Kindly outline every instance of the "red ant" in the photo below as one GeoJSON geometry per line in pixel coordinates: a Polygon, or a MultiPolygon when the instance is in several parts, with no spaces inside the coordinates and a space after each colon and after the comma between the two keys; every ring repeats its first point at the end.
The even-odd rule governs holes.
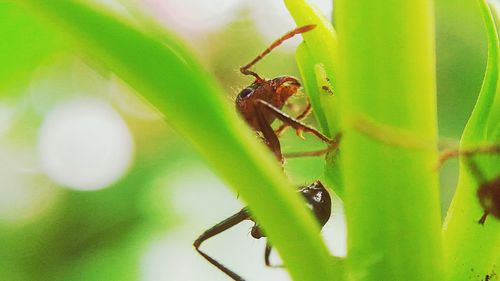
{"type": "MultiPolygon", "coordinates": [[[[321,155],[337,148],[340,138],[339,134],[333,141],[317,130],[299,121],[307,116],[312,111],[309,103],[301,114],[294,118],[281,111],[289,97],[296,93],[301,86],[296,78],[289,76],[278,77],[270,80],[265,79],[249,69],[251,67],[283,42],[293,36],[313,29],[316,25],[306,25],[290,31],[274,42],[264,51],[248,64],[240,68],[242,74],[255,76],[256,80],[249,86],[241,91],[236,98],[236,108],[254,130],[262,133],[263,140],[281,163],[283,163],[283,157],[278,136],[290,125],[300,137],[302,132],[311,133],[330,146],[326,150],[314,151],[294,154],[294,157],[321,155]],[[272,129],[271,124],[277,118],[284,123],[276,130],[272,129]]],[[[208,261],[234,280],[243,281],[244,279],[199,249],[202,244],[206,240],[236,225],[245,220],[252,220],[255,224],[251,230],[251,236],[256,239],[266,237],[262,230],[249,213],[246,207],[239,212],[217,224],[200,235],[193,244],[196,250],[208,261]]],[[[305,199],[308,206],[314,214],[322,228],[330,218],[331,210],[331,199],[328,192],[320,181],[316,181],[311,184],[303,187],[298,191],[305,199]]],[[[264,258],[266,266],[272,266],[269,259],[272,247],[268,242],[265,249],[264,258]]]]}
{"type": "Polygon", "coordinates": [[[278,46],[295,35],[309,31],[316,27],[316,25],[306,25],[297,28],[287,33],[274,42],[266,49],[249,63],[239,69],[242,74],[254,76],[256,80],[252,84],[241,91],[236,98],[236,108],[251,127],[257,132],[261,132],[264,140],[267,145],[275,155],[279,161],[283,162],[283,156],[281,152],[280,143],[278,139],[279,135],[289,126],[295,129],[298,136],[302,137],[302,132],[307,132],[313,134],[321,140],[329,145],[328,149],[315,152],[307,152],[303,154],[294,154],[294,157],[301,156],[310,156],[321,155],[336,148],[339,136],[332,140],[314,128],[302,123],[300,120],[308,116],[311,110],[309,102],[301,114],[295,118],[289,116],[281,110],[289,98],[297,92],[301,85],[297,79],[291,76],[282,76],[267,80],[249,69],[278,46]],[[274,131],[270,124],[277,118],[284,124],[275,131],[274,131]]]}
{"type": "Polygon", "coordinates": [[[479,184],[479,188],[477,190],[477,194],[480,204],[484,211],[484,213],[478,221],[479,224],[484,225],[488,215],[490,214],[500,220],[500,174],[491,180],[487,180],[484,174],[480,169],[478,165],[474,160],[473,157],[478,154],[496,154],[500,153],[500,145],[480,147],[472,149],[459,151],[453,150],[443,153],[440,159],[440,164],[453,157],[462,156],[471,173],[479,184]]]}

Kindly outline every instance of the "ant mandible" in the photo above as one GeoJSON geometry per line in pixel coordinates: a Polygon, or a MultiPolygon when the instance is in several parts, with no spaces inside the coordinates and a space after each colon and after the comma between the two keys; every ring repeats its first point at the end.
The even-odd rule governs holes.
{"type": "MultiPolygon", "coordinates": [[[[295,118],[290,117],[281,110],[290,96],[296,93],[301,85],[296,78],[289,76],[278,77],[268,81],[249,69],[252,66],[284,41],[296,35],[313,29],[316,25],[306,25],[290,31],[274,42],[263,52],[248,64],[239,69],[243,74],[255,76],[256,80],[249,86],[241,91],[236,99],[236,108],[254,130],[262,133],[264,141],[280,162],[283,163],[283,157],[278,136],[290,125],[300,137],[303,131],[313,134],[325,143],[329,144],[329,148],[324,150],[302,153],[296,153],[295,156],[311,156],[320,155],[337,148],[340,138],[338,134],[333,141],[317,130],[299,121],[307,116],[312,109],[309,103],[302,113],[295,118]],[[277,118],[284,124],[274,131],[271,124],[277,118]]],[[[262,230],[249,213],[246,207],[237,213],[212,227],[199,236],[193,244],[198,253],[213,265],[236,281],[244,281],[244,279],[199,249],[201,244],[208,239],[236,225],[245,220],[252,220],[255,224],[251,230],[251,236],[256,239],[266,237],[262,230]]],[[[330,218],[331,210],[331,199],[329,193],[320,181],[316,181],[309,185],[303,187],[297,191],[305,198],[307,205],[311,210],[322,228],[330,218]]],[[[273,247],[267,242],[264,254],[265,266],[271,266],[269,258],[273,247]]]]}
{"type": "Polygon", "coordinates": [[[477,195],[479,199],[480,204],[484,211],[484,213],[478,221],[479,224],[484,225],[485,222],[489,214],[490,214],[500,220],[500,174],[491,180],[487,180],[484,174],[479,167],[473,157],[478,154],[500,154],[500,145],[493,145],[464,150],[453,150],[443,153],[440,159],[440,163],[442,163],[448,159],[455,157],[462,156],[471,173],[479,184],[477,191],[477,195]]]}
{"type": "Polygon", "coordinates": [[[261,133],[265,142],[280,162],[284,162],[278,137],[283,132],[285,128],[289,126],[295,129],[298,136],[302,138],[302,132],[310,133],[329,145],[328,149],[315,152],[308,152],[301,154],[296,154],[293,156],[312,156],[321,155],[336,148],[339,140],[339,135],[333,140],[329,138],[316,129],[301,122],[300,120],[308,116],[311,110],[311,106],[309,102],[303,112],[295,118],[291,117],[281,110],[289,98],[297,92],[301,85],[297,79],[291,76],[282,76],[267,80],[249,69],[286,40],[294,36],[314,29],[317,25],[307,25],[297,28],[287,33],[274,42],[266,49],[249,63],[240,68],[240,72],[245,75],[250,75],[255,77],[255,81],[250,85],[242,90],[238,95],[235,102],[237,110],[254,130],[261,133]],[[275,131],[274,131],[270,124],[277,118],[284,124],[275,131]]]}

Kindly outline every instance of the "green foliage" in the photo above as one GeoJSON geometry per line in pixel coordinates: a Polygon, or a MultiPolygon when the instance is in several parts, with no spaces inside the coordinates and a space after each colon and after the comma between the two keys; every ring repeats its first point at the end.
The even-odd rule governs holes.
{"type": "MultiPolygon", "coordinates": [[[[479,205],[476,193],[478,185],[463,162],[460,172],[460,181],[444,227],[445,239],[441,240],[437,176],[433,169],[436,165],[437,132],[433,19],[432,2],[407,1],[395,4],[359,1],[336,1],[335,6],[338,34],[334,44],[315,42],[315,50],[311,51],[311,38],[333,27],[322,28],[316,33],[304,34],[306,42],[298,48],[298,62],[313,104],[320,104],[318,118],[322,128],[329,128],[333,119],[327,119],[328,125],[324,125],[322,113],[337,110],[336,122],[341,118],[343,136],[341,148],[342,160],[336,155],[327,158],[327,174],[343,197],[347,214],[349,242],[345,278],[359,280],[440,280],[446,271],[446,280],[469,280],[473,276],[482,278],[493,271],[499,256],[498,221],[491,219],[485,227],[476,224],[483,211],[479,205]],[[322,83],[314,83],[313,67],[321,64],[325,66],[339,95],[339,104],[327,105],[319,101],[322,83]],[[441,242],[445,245],[445,262],[442,260],[441,242]],[[328,52],[334,57],[320,56],[328,52]]],[[[483,1],[479,1],[488,35],[489,53],[485,79],[476,105],[462,137],[461,149],[499,143],[498,74],[498,38],[488,7],[483,1]]],[[[310,22],[325,25],[306,1],[285,1],[298,25],[310,22]]],[[[498,175],[499,157],[495,155],[481,156],[480,167],[489,178],[498,175]]]]}
{"type": "MultiPolygon", "coordinates": [[[[470,171],[466,161],[461,162],[459,183],[452,203],[447,214],[444,230],[444,242],[447,265],[448,280],[469,280],[478,274],[484,276],[493,272],[498,264],[500,242],[498,238],[500,231],[500,223],[495,218],[489,218],[484,226],[477,223],[483,212],[477,197],[477,191],[478,181],[470,171]]],[[[499,80],[499,41],[494,19],[490,9],[485,1],[478,1],[487,33],[488,43],[488,60],[482,87],[476,104],[462,136],[460,147],[465,150],[481,146],[500,143],[499,119],[500,105],[498,101],[500,97],[498,84],[499,80]]],[[[498,175],[500,164],[500,157],[497,155],[475,156],[474,158],[483,174],[489,179],[498,175]]]]}
{"type": "Polygon", "coordinates": [[[297,54],[297,59],[301,73],[304,79],[305,86],[310,96],[312,105],[315,113],[323,130],[327,135],[332,136],[339,132],[340,120],[339,121],[338,98],[334,95],[328,95],[321,86],[330,86],[333,93],[337,92],[335,83],[317,83],[327,79],[333,81],[335,75],[334,71],[337,60],[337,35],[332,25],[322,16],[320,11],[317,10],[305,1],[298,1],[286,0],[284,1],[295,20],[298,26],[309,24],[315,24],[317,28],[302,35],[305,41],[299,48],[297,54]],[[321,77],[322,68],[327,76],[321,77]],[[328,119],[328,124],[325,123],[328,119]]]}
{"type": "Polygon", "coordinates": [[[36,14],[54,24],[59,33],[66,35],[69,40],[82,51],[98,59],[133,87],[164,114],[167,121],[193,144],[218,174],[237,191],[266,230],[266,233],[279,251],[293,278],[297,280],[328,280],[332,278],[328,266],[330,259],[325,246],[318,239],[318,226],[292,187],[287,181],[273,157],[262,144],[255,139],[245,125],[222,97],[220,89],[178,41],[171,36],[165,36],[162,43],[149,35],[132,27],[125,23],[80,3],[59,0],[50,2],[22,1],[36,14]]]}
{"type": "MultiPolygon", "coordinates": [[[[338,33],[321,14],[304,0],[284,0],[297,25],[316,24],[316,29],[303,34],[304,40],[296,54],[300,72],[321,130],[331,137],[342,131],[341,159],[339,153],[327,155],[325,171],[329,184],[344,201],[349,231],[348,257],[344,259],[332,258],[319,238],[316,223],[270,153],[251,133],[225,100],[220,87],[179,40],[145,18],[137,17],[146,22],[147,30],[140,29],[124,20],[78,1],[54,0],[50,1],[24,0],[19,3],[0,3],[1,33],[5,43],[0,45],[0,89],[16,86],[12,82],[23,84],[34,67],[61,50],[76,50],[104,66],[134,88],[163,114],[167,122],[191,143],[220,177],[226,181],[249,207],[278,250],[294,280],[469,280],[492,273],[498,265],[500,223],[491,217],[483,227],[475,223],[482,213],[476,194],[478,184],[465,162],[461,163],[459,184],[441,233],[437,173],[437,115],[432,1],[379,1],[335,0],[338,33]]],[[[120,280],[136,280],[136,269],[124,270],[120,258],[134,264],[146,235],[137,235],[153,228],[146,222],[139,202],[160,168],[137,169],[110,189],[92,194],[67,192],[60,195],[64,202],[59,208],[66,211],[32,225],[0,234],[0,248],[7,250],[0,254],[0,274],[9,280],[101,280],[110,276],[120,280]],[[82,217],[82,212],[102,212],[102,217],[89,218],[82,217]],[[42,242],[31,239],[31,235],[46,237],[42,242]],[[18,270],[2,272],[1,268],[11,268],[21,265],[18,270]],[[28,255],[16,253],[21,244],[28,255]],[[64,229],[52,227],[62,222],[64,229]],[[17,241],[14,247],[7,241],[17,241]],[[94,243],[97,236],[102,244],[94,243]],[[73,257],[67,257],[68,248],[73,257]]],[[[495,26],[499,21],[483,0],[478,0],[488,37],[488,62],[484,80],[477,103],[462,136],[461,149],[500,143],[500,104],[498,35],[495,26]]],[[[484,155],[476,159],[489,179],[498,174],[500,156],[484,155]]]]}
{"type": "Polygon", "coordinates": [[[433,11],[430,1],[381,2],[337,1],[336,5],[339,42],[338,84],[340,100],[343,139],[341,168],[345,189],[345,207],[349,232],[347,270],[352,275],[364,280],[440,280],[442,275],[441,261],[440,216],[437,171],[431,170],[437,159],[437,130],[433,11]],[[419,145],[407,145],[413,138],[419,145]]]}
{"type": "Polygon", "coordinates": [[[32,69],[39,63],[55,53],[63,44],[58,40],[51,30],[41,27],[38,21],[32,17],[22,13],[23,10],[15,3],[8,1],[2,1],[0,4],[0,32],[2,39],[0,45],[0,59],[1,63],[0,74],[0,89],[5,91],[8,87],[19,86],[28,79],[32,69]],[[19,85],[12,85],[15,83],[19,85]]]}

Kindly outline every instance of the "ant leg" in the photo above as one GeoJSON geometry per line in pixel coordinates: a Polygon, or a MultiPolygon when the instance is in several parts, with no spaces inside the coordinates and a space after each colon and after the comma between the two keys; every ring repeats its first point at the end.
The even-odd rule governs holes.
{"type": "Polygon", "coordinates": [[[270,261],[270,256],[272,248],[272,246],[268,243],[266,243],[266,246],[264,255],[265,265],[269,267],[271,266],[270,261]]]}
{"type": "Polygon", "coordinates": [[[486,178],[479,168],[476,162],[472,159],[471,155],[463,155],[465,156],[464,159],[470,171],[475,178],[478,183],[480,184],[486,181],[486,178]]]}
{"type": "Polygon", "coordinates": [[[500,145],[492,145],[488,146],[485,146],[462,150],[456,149],[446,150],[442,152],[439,158],[439,162],[438,167],[442,167],[443,163],[452,158],[454,158],[459,156],[463,156],[468,158],[474,155],[479,154],[500,154],[500,145]]]}
{"type": "Polygon", "coordinates": [[[493,145],[491,146],[485,146],[468,149],[458,150],[450,150],[446,151],[441,155],[439,165],[440,166],[447,160],[454,157],[462,156],[462,157],[470,172],[475,179],[479,186],[477,194],[483,206],[484,212],[480,219],[478,221],[479,224],[484,225],[485,221],[492,210],[484,206],[484,200],[485,195],[484,193],[495,185],[496,180],[488,181],[486,177],[477,164],[474,160],[474,156],[478,154],[500,154],[500,145],[493,145]]]}
{"type": "Polygon", "coordinates": [[[272,250],[272,246],[268,243],[266,245],[264,256],[265,264],[267,267],[276,268],[282,268],[285,266],[281,265],[272,265],[270,262],[270,255],[272,250]]]}
{"type": "Polygon", "coordinates": [[[260,108],[257,107],[255,111],[256,113],[257,120],[259,124],[260,130],[262,133],[265,141],[267,145],[270,149],[275,155],[278,160],[282,163],[283,163],[284,159],[282,155],[280,143],[278,138],[271,126],[267,121],[264,116],[263,112],[261,112],[260,108]]]}
{"type": "Polygon", "coordinates": [[[244,208],[237,213],[219,223],[207,230],[203,233],[194,241],[193,245],[198,253],[204,257],[208,261],[213,265],[223,272],[236,281],[244,281],[244,279],[205,253],[199,249],[202,243],[206,240],[236,225],[245,220],[250,219],[250,217],[246,209],[244,208]]]}
{"type": "Polygon", "coordinates": [[[437,168],[440,169],[446,161],[451,160],[449,159],[455,158],[459,156],[459,150],[457,149],[450,149],[442,151],[439,156],[437,168]]]}
{"type": "Polygon", "coordinates": [[[320,150],[313,151],[299,152],[295,152],[285,153],[284,156],[286,158],[291,158],[308,157],[312,157],[321,156],[335,150],[339,147],[341,137],[341,133],[338,133],[333,140],[331,144],[331,145],[324,149],[320,150]]]}
{"type": "Polygon", "coordinates": [[[264,80],[258,75],[254,72],[249,70],[249,69],[268,54],[275,48],[282,44],[285,41],[291,38],[296,35],[309,31],[316,27],[316,25],[312,24],[311,25],[307,25],[296,28],[288,32],[275,41],[267,48],[250,62],[246,65],[240,68],[240,72],[245,75],[251,75],[255,77],[258,82],[264,80]]]}
{"type": "MultiPolygon", "coordinates": [[[[304,119],[311,113],[312,109],[311,105],[309,101],[307,101],[307,105],[306,107],[301,114],[294,118],[297,120],[299,120],[299,121],[304,119]]],[[[288,123],[283,123],[276,131],[275,129],[275,133],[279,138],[283,132],[290,126],[288,123]]]]}
{"type": "MultiPolygon", "coordinates": [[[[465,155],[465,161],[470,171],[474,176],[479,184],[480,185],[477,194],[481,203],[481,205],[483,205],[484,212],[480,219],[477,221],[480,225],[484,225],[486,221],[486,219],[490,213],[489,209],[482,204],[483,200],[481,196],[481,191],[484,185],[487,181],[486,178],[479,168],[479,167],[476,162],[472,159],[473,154],[468,154],[470,155],[465,155]]],[[[489,185],[491,184],[486,184],[489,185]]]]}
{"type": "Polygon", "coordinates": [[[316,129],[305,124],[291,117],[274,106],[267,102],[260,99],[256,101],[260,108],[262,108],[268,112],[272,114],[277,118],[283,122],[288,124],[296,130],[298,136],[301,137],[301,132],[306,132],[310,133],[314,135],[322,141],[328,144],[331,144],[335,141],[330,139],[316,129]]]}
{"type": "Polygon", "coordinates": [[[489,212],[485,210],[482,216],[478,221],[479,224],[484,225],[485,222],[487,217],[489,214],[489,212]]]}
{"type": "MultiPolygon", "coordinates": [[[[485,181],[485,177],[474,160],[472,158],[473,155],[464,151],[460,151],[456,149],[454,150],[447,150],[442,153],[439,158],[437,167],[438,169],[448,160],[452,158],[458,157],[462,155],[465,163],[469,169],[469,170],[476,180],[480,185],[485,181]]],[[[485,222],[489,213],[486,209],[478,222],[480,225],[484,225],[485,222]]]]}

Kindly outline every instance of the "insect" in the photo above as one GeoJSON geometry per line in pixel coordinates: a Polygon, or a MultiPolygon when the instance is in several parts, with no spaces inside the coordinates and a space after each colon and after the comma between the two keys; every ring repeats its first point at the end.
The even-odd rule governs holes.
{"type": "MultiPolygon", "coordinates": [[[[251,236],[256,239],[259,239],[266,236],[265,234],[249,213],[246,207],[243,209],[207,230],[198,237],[193,244],[198,253],[215,266],[234,280],[239,281],[244,281],[243,278],[214,259],[201,250],[200,249],[201,244],[208,239],[236,225],[245,220],[250,220],[255,223],[251,230],[251,236]]],[[[320,224],[321,228],[326,224],[330,217],[331,211],[331,199],[329,193],[320,181],[316,181],[309,185],[303,187],[297,191],[305,198],[307,205],[313,213],[320,224]]],[[[264,254],[264,258],[266,266],[272,266],[269,258],[273,247],[267,242],[264,254]]]]}
{"type": "MultiPolygon", "coordinates": [[[[255,81],[239,93],[235,102],[236,108],[253,130],[262,134],[263,140],[279,161],[283,164],[284,160],[281,150],[279,135],[288,127],[294,128],[299,136],[304,132],[311,133],[330,146],[326,150],[298,153],[294,157],[322,155],[338,147],[340,135],[331,140],[316,129],[305,124],[300,121],[308,116],[311,111],[311,105],[308,103],[303,112],[295,118],[289,116],[281,110],[289,98],[296,93],[301,86],[296,78],[289,76],[283,76],[268,80],[261,77],[249,69],[284,41],[296,35],[313,29],[316,25],[306,25],[295,29],[287,33],[274,42],[248,64],[240,68],[241,73],[255,77],[255,81]],[[283,124],[275,130],[270,125],[276,119],[282,120],[283,124]]],[[[255,223],[251,230],[251,236],[256,239],[266,237],[259,225],[251,216],[246,207],[235,214],[212,227],[199,236],[193,244],[198,253],[215,266],[234,280],[239,281],[244,279],[199,249],[201,244],[208,239],[236,225],[245,220],[250,220],[255,223]]],[[[330,217],[331,211],[331,199],[328,192],[320,181],[316,181],[298,190],[322,227],[326,224],[330,217]]],[[[269,258],[273,247],[267,242],[264,254],[264,258],[266,266],[272,266],[269,258]]]]}
{"type": "MultiPolygon", "coordinates": [[[[311,111],[311,105],[308,103],[302,113],[295,118],[288,115],[281,110],[289,98],[296,93],[301,86],[300,82],[295,78],[291,76],[282,76],[267,80],[249,69],[286,40],[294,36],[314,29],[317,25],[306,25],[297,28],[287,33],[275,41],[266,49],[246,65],[240,68],[240,72],[245,75],[250,75],[255,77],[255,81],[250,85],[242,90],[238,95],[235,102],[236,108],[250,126],[256,131],[261,133],[264,141],[279,161],[283,162],[283,157],[278,136],[288,127],[292,127],[300,138],[303,132],[311,133],[319,139],[329,145],[328,149],[315,152],[303,153],[304,156],[310,156],[321,155],[336,148],[338,141],[338,136],[332,140],[316,129],[301,122],[311,111]],[[277,119],[281,120],[284,124],[275,131],[271,126],[272,122],[277,119]]],[[[293,156],[302,156],[301,154],[293,156]]]]}
{"type": "Polygon", "coordinates": [[[469,168],[471,172],[479,183],[479,187],[477,190],[477,195],[482,208],[483,208],[484,212],[480,219],[478,221],[479,224],[484,225],[487,217],[490,214],[500,220],[500,174],[491,180],[487,180],[483,172],[482,173],[477,164],[472,157],[466,157],[465,160],[468,164],[469,168]]]}
{"type": "Polygon", "coordinates": [[[480,154],[500,154],[500,145],[493,145],[464,150],[453,150],[443,153],[440,159],[441,163],[452,157],[462,156],[471,173],[479,184],[477,191],[477,196],[479,200],[480,204],[484,211],[484,213],[478,221],[479,224],[484,225],[485,222],[489,214],[490,214],[500,220],[500,174],[492,179],[487,179],[483,172],[482,172],[474,158],[475,155],[480,154]]]}

